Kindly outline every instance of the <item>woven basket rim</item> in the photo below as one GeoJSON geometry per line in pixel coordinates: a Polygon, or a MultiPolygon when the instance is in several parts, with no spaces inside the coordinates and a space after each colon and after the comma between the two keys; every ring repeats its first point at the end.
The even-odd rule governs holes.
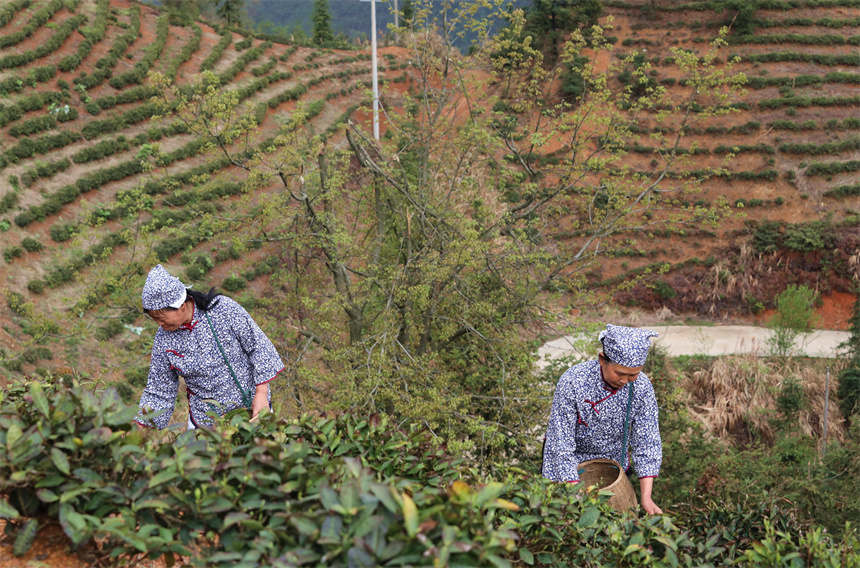
{"type": "MultiPolygon", "coordinates": [[[[595,466],[599,468],[603,468],[614,467],[617,473],[614,479],[608,484],[598,488],[614,493],[608,502],[610,506],[619,511],[624,511],[636,508],[638,504],[634,489],[620,463],[611,459],[602,458],[592,459],[580,463],[580,468],[585,466],[587,471],[589,466],[595,466]]],[[[581,479],[587,476],[581,475],[581,479]]]]}

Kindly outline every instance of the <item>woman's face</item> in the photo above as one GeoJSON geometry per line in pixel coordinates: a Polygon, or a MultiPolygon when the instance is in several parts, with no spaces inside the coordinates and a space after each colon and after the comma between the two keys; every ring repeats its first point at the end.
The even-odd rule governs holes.
{"type": "Polygon", "coordinates": [[[184,323],[189,323],[193,315],[192,303],[187,301],[178,309],[167,308],[151,311],[146,314],[163,329],[166,331],[175,331],[181,327],[184,323]]]}
{"type": "Polygon", "coordinates": [[[608,385],[614,389],[618,389],[630,382],[634,382],[637,378],[643,367],[642,366],[634,367],[626,367],[615,363],[611,363],[607,361],[601,352],[599,360],[603,374],[603,379],[608,385]]]}

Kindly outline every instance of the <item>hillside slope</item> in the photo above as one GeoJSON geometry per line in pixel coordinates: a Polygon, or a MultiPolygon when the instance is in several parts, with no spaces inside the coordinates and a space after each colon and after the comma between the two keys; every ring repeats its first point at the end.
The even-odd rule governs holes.
{"type": "MultiPolygon", "coordinates": [[[[315,131],[322,133],[351,113],[364,100],[370,77],[369,52],[311,49],[219,32],[207,24],[174,25],[154,7],[125,0],[13,0],[0,7],[0,167],[0,243],[4,254],[0,282],[14,297],[0,307],[4,324],[0,332],[8,373],[87,368],[114,377],[139,364],[146,342],[137,333],[149,324],[132,310],[80,315],[80,326],[66,334],[32,323],[40,320],[16,305],[32,301],[36,314],[66,309],[103,276],[103,268],[128,254],[123,233],[131,226],[115,200],[134,187],[143,187],[163,210],[146,241],[158,258],[201,289],[213,285],[253,298],[267,295],[270,250],[236,251],[231,241],[179,238],[171,228],[186,219],[222,210],[224,199],[252,207],[266,201],[265,193],[242,196],[240,176],[223,185],[217,194],[189,197],[200,176],[232,171],[227,164],[202,156],[196,138],[165,118],[154,122],[146,73],[155,70],[187,86],[204,70],[211,70],[255,110],[261,142],[276,135],[301,102],[312,112],[315,131]],[[156,170],[144,173],[139,160],[156,150],[161,152],[156,170]]],[[[610,259],[589,276],[595,286],[633,275],[658,262],[672,265],[667,275],[653,277],[616,297],[622,304],[648,311],[665,307],[676,313],[718,318],[759,318],[789,281],[817,287],[825,297],[825,305],[841,309],[844,317],[825,323],[843,328],[860,259],[860,165],[860,122],[856,117],[858,107],[860,8],[855,0],[823,2],[762,2],[756,14],[759,23],[753,35],[732,34],[725,56],[738,55],[750,83],[736,114],[695,125],[684,142],[696,158],[693,169],[725,163],[727,174],[705,180],[702,194],[690,198],[707,205],[725,196],[737,212],[718,229],[644,235],[628,255],[610,259]]],[[[681,89],[669,68],[672,46],[703,52],[719,27],[734,15],[715,11],[716,3],[608,2],[604,21],[612,16],[618,59],[637,50],[655,83],[681,89]]],[[[653,119],[639,122],[628,159],[633,169],[649,172],[660,164],[652,135],[673,135],[672,126],[653,119]]],[[[390,81],[389,104],[410,85],[408,51],[392,46],[381,51],[382,77],[390,81]]]]}

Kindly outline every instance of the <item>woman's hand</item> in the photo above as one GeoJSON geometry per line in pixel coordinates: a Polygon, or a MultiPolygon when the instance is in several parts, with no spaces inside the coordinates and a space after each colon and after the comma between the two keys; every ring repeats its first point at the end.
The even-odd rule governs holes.
{"type": "Polygon", "coordinates": [[[268,383],[263,383],[265,384],[257,385],[254,397],[251,406],[251,417],[252,419],[256,418],[261,410],[269,407],[268,398],[268,391],[269,387],[268,383]]]}
{"type": "Polygon", "coordinates": [[[641,496],[641,505],[645,512],[650,515],[659,514],[663,514],[663,511],[654,502],[651,497],[654,479],[653,477],[645,477],[639,479],[641,496]]]}
{"type": "Polygon", "coordinates": [[[641,505],[644,510],[648,515],[663,514],[663,512],[650,498],[646,500],[643,496],[641,505]]]}

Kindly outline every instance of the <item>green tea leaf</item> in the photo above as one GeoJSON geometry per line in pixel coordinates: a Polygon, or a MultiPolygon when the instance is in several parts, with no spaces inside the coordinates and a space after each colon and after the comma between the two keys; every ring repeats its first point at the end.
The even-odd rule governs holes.
{"type": "Polygon", "coordinates": [[[240,511],[236,511],[227,514],[224,520],[224,523],[222,527],[222,530],[227,528],[232,525],[251,518],[249,514],[240,511]]]}
{"type": "Polygon", "coordinates": [[[600,510],[596,507],[588,507],[582,514],[578,520],[577,525],[582,528],[590,526],[596,522],[600,515],[600,510]]]}
{"type": "Polygon", "coordinates": [[[48,417],[50,416],[50,408],[49,403],[40,383],[35,380],[30,386],[30,394],[33,400],[33,403],[43,416],[48,417]]]}
{"type": "Polygon", "coordinates": [[[403,504],[403,513],[405,526],[410,537],[414,537],[418,530],[418,513],[417,508],[413,500],[405,492],[402,496],[403,504]]]}
{"type": "Polygon", "coordinates": [[[55,447],[52,448],[50,453],[52,461],[57,468],[62,473],[67,476],[70,474],[70,465],[67,457],[64,452],[59,449],[55,447]]]}
{"type": "Polygon", "coordinates": [[[318,529],[317,525],[309,519],[299,516],[291,516],[290,522],[301,534],[309,536],[314,535],[318,529]]]}
{"type": "Polygon", "coordinates": [[[483,487],[478,493],[475,499],[476,506],[482,507],[487,503],[499,497],[505,489],[504,484],[497,482],[492,482],[483,487]]]}
{"type": "Polygon", "coordinates": [[[21,437],[23,435],[23,431],[21,429],[18,424],[13,422],[9,427],[6,434],[6,440],[7,450],[11,451],[15,444],[21,437]]]}
{"type": "Polygon", "coordinates": [[[139,407],[135,406],[128,406],[116,412],[110,413],[105,416],[105,423],[111,426],[115,426],[128,424],[132,421],[139,411],[139,407]]]}
{"type": "Polygon", "coordinates": [[[6,499],[0,499],[0,518],[5,519],[14,519],[19,518],[20,514],[12,505],[10,505],[6,499]]]}
{"type": "Polygon", "coordinates": [[[526,548],[523,547],[519,549],[519,555],[523,562],[524,562],[528,565],[533,565],[535,560],[533,553],[526,548]]]}
{"type": "Polygon", "coordinates": [[[59,496],[55,493],[49,489],[43,488],[37,490],[36,493],[37,497],[44,503],[50,503],[59,500],[59,496]]]}
{"type": "Polygon", "coordinates": [[[179,475],[178,471],[174,469],[168,469],[158,473],[152,477],[148,486],[150,489],[168,481],[172,480],[180,476],[179,475]]]}

